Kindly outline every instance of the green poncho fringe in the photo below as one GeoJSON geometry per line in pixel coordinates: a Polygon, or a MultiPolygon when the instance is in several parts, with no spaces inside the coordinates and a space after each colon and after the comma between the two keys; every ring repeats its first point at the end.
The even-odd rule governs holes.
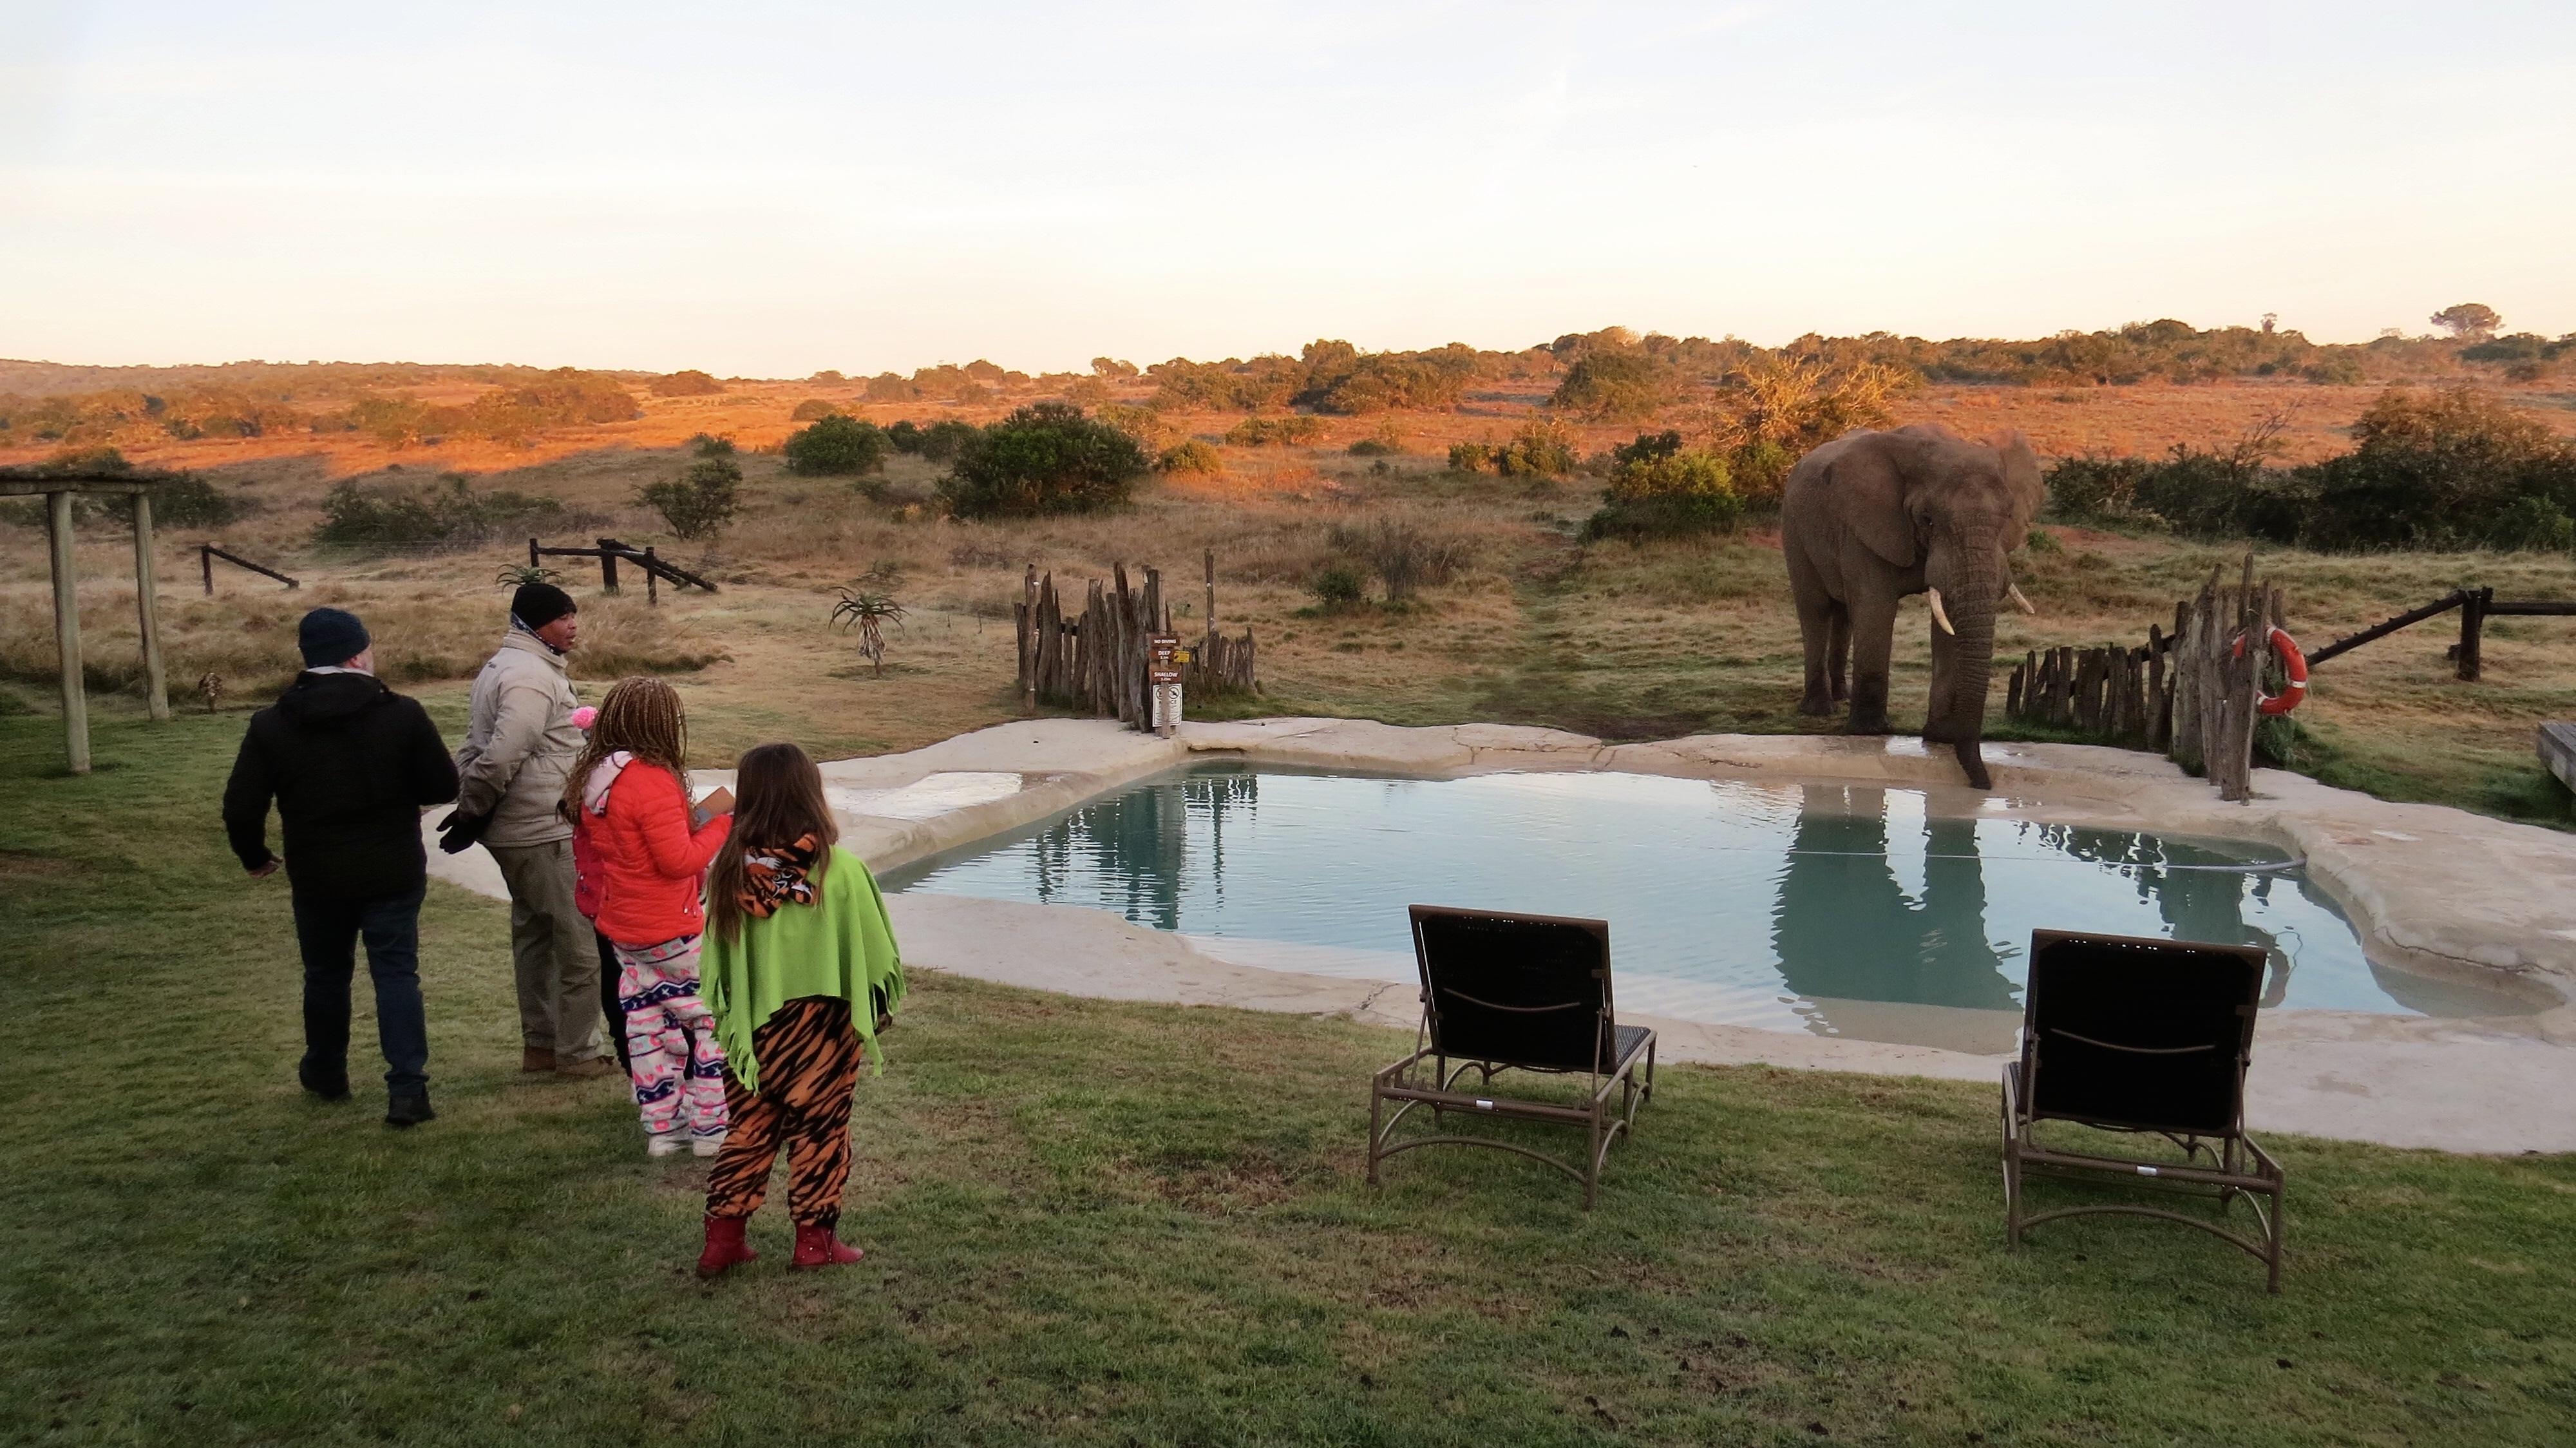
{"type": "Polygon", "coordinates": [[[818,882],[815,904],[784,904],[768,917],[743,920],[740,938],[728,943],[709,930],[701,957],[701,997],[712,1012],[731,1073],[749,1090],[759,1091],[754,1033],[788,1001],[812,996],[848,1001],[852,1022],[875,1072],[883,1067],[874,1032],[878,1007],[890,1013],[900,1005],[905,991],[902,966],[878,886],[862,860],[836,845],[818,882]]]}

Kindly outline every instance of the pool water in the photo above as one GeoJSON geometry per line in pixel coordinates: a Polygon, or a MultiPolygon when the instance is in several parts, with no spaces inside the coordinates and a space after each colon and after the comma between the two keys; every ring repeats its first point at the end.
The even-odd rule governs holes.
{"type": "Polygon", "coordinates": [[[888,874],[886,888],[1088,907],[1215,942],[1284,942],[1348,972],[1412,980],[1406,905],[1420,903],[1603,918],[1610,923],[1618,1003],[1626,1011],[1898,1040],[1921,1036],[1888,1021],[1966,1011],[1987,1024],[2017,1017],[2030,931],[2053,928],[2262,946],[2270,957],[2265,1006],[2462,1016],[2524,1008],[2371,963],[2342,912],[2292,861],[2263,846],[1931,812],[1923,791],[1847,784],[1788,786],[1608,773],[1503,773],[1437,781],[1234,767],[1197,767],[1154,777],[1020,832],[983,841],[888,874]]]}

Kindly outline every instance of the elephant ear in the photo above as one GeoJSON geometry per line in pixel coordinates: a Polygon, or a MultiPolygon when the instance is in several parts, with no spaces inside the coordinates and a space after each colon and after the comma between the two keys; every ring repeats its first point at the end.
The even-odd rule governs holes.
{"type": "Polygon", "coordinates": [[[1840,515],[1850,529],[1872,552],[1894,567],[1911,568],[1920,560],[1920,549],[1902,474],[1888,444],[1889,436],[1883,433],[1844,449],[1830,464],[1828,476],[1840,515]]]}
{"type": "Polygon", "coordinates": [[[2026,436],[2017,430],[1999,434],[1989,442],[2001,458],[2001,472],[2011,505],[2015,534],[2024,531],[2046,502],[2047,490],[2038,459],[2026,436]]]}

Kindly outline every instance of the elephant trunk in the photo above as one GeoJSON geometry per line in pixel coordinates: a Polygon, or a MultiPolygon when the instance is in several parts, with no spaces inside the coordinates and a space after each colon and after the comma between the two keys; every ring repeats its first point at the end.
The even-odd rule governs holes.
{"type": "Polygon", "coordinates": [[[1943,722],[1959,763],[1972,786],[1982,791],[1993,788],[1981,755],[1982,730],[1993,667],[1995,616],[2000,594],[1995,575],[1972,570],[1948,610],[1954,634],[1951,641],[1954,664],[1943,722]]]}

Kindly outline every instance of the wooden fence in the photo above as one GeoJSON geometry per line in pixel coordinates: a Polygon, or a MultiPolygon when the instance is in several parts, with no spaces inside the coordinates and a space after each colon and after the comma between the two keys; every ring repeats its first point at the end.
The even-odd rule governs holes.
{"type": "Polygon", "coordinates": [[[210,597],[214,592],[214,561],[219,559],[282,583],[289,589],[299,588],[298,580],[274,569],[237,555],[210,543],[201,543],[199,547],[204,593],[210,597]]]}
{"type": "Polygon", "coordinates": [[[2072,731],[2096,741],[2165,753],[2186,769],[2209,778],[2227,801],[2250,799],[2253,737],[2263,671],[2269,657],[2268,628],[2283,621],[2283,591],[2255,578],[2249,552],[2239,582],[2226,585],[2217,566],[2194,598],[2176,603],[2173,633],[2151,624],[2146,645],[2033,650],[2013,669],[2007,687],[2006,714],[2019,721],[2072,731]]]}
{"type": "Polygon", "coordinates": [[[694,586],[712,594],[718,589],[711,581],[660,558],[652,545],[639,550],[612,538],[598,538],[594,547],[544,547],[538,539],[531,537],[528,544],[529,567],[541,567],[541,559],[549,557],[576,557],[597,558],[602,566],[602,591],[613,595],[620,591],[619,560],[635,563],[645,573],[649,603],[658,604],[658,580],[667,579],[677,585],[694,586]]]}
{"type": "MultiPolygon", "coordinates": [[[[1024,597],[1015,607],[1019,692],[1025,707],[1049,704],[1083,710],[1141,728],[1150,727],[1151,713],[1147,671],[1149,641],[1154,634],[1174,632],[1159,569],[1144,567],[1141,587],[1132,587],[1125,565],[1118,564],[1111,581],[1089,580],[1082,613],[1067,619],[1051,573],[1042,576],[1032,564],[1024,579],[1024,597]]],[[[1213,587],[1210,583],[1211,627],[1183,669],[1183,695],[1229,690],[1257,691],[1257,653],[1251,630],[1229,640],[1212,628],[1213,587]]]]}

